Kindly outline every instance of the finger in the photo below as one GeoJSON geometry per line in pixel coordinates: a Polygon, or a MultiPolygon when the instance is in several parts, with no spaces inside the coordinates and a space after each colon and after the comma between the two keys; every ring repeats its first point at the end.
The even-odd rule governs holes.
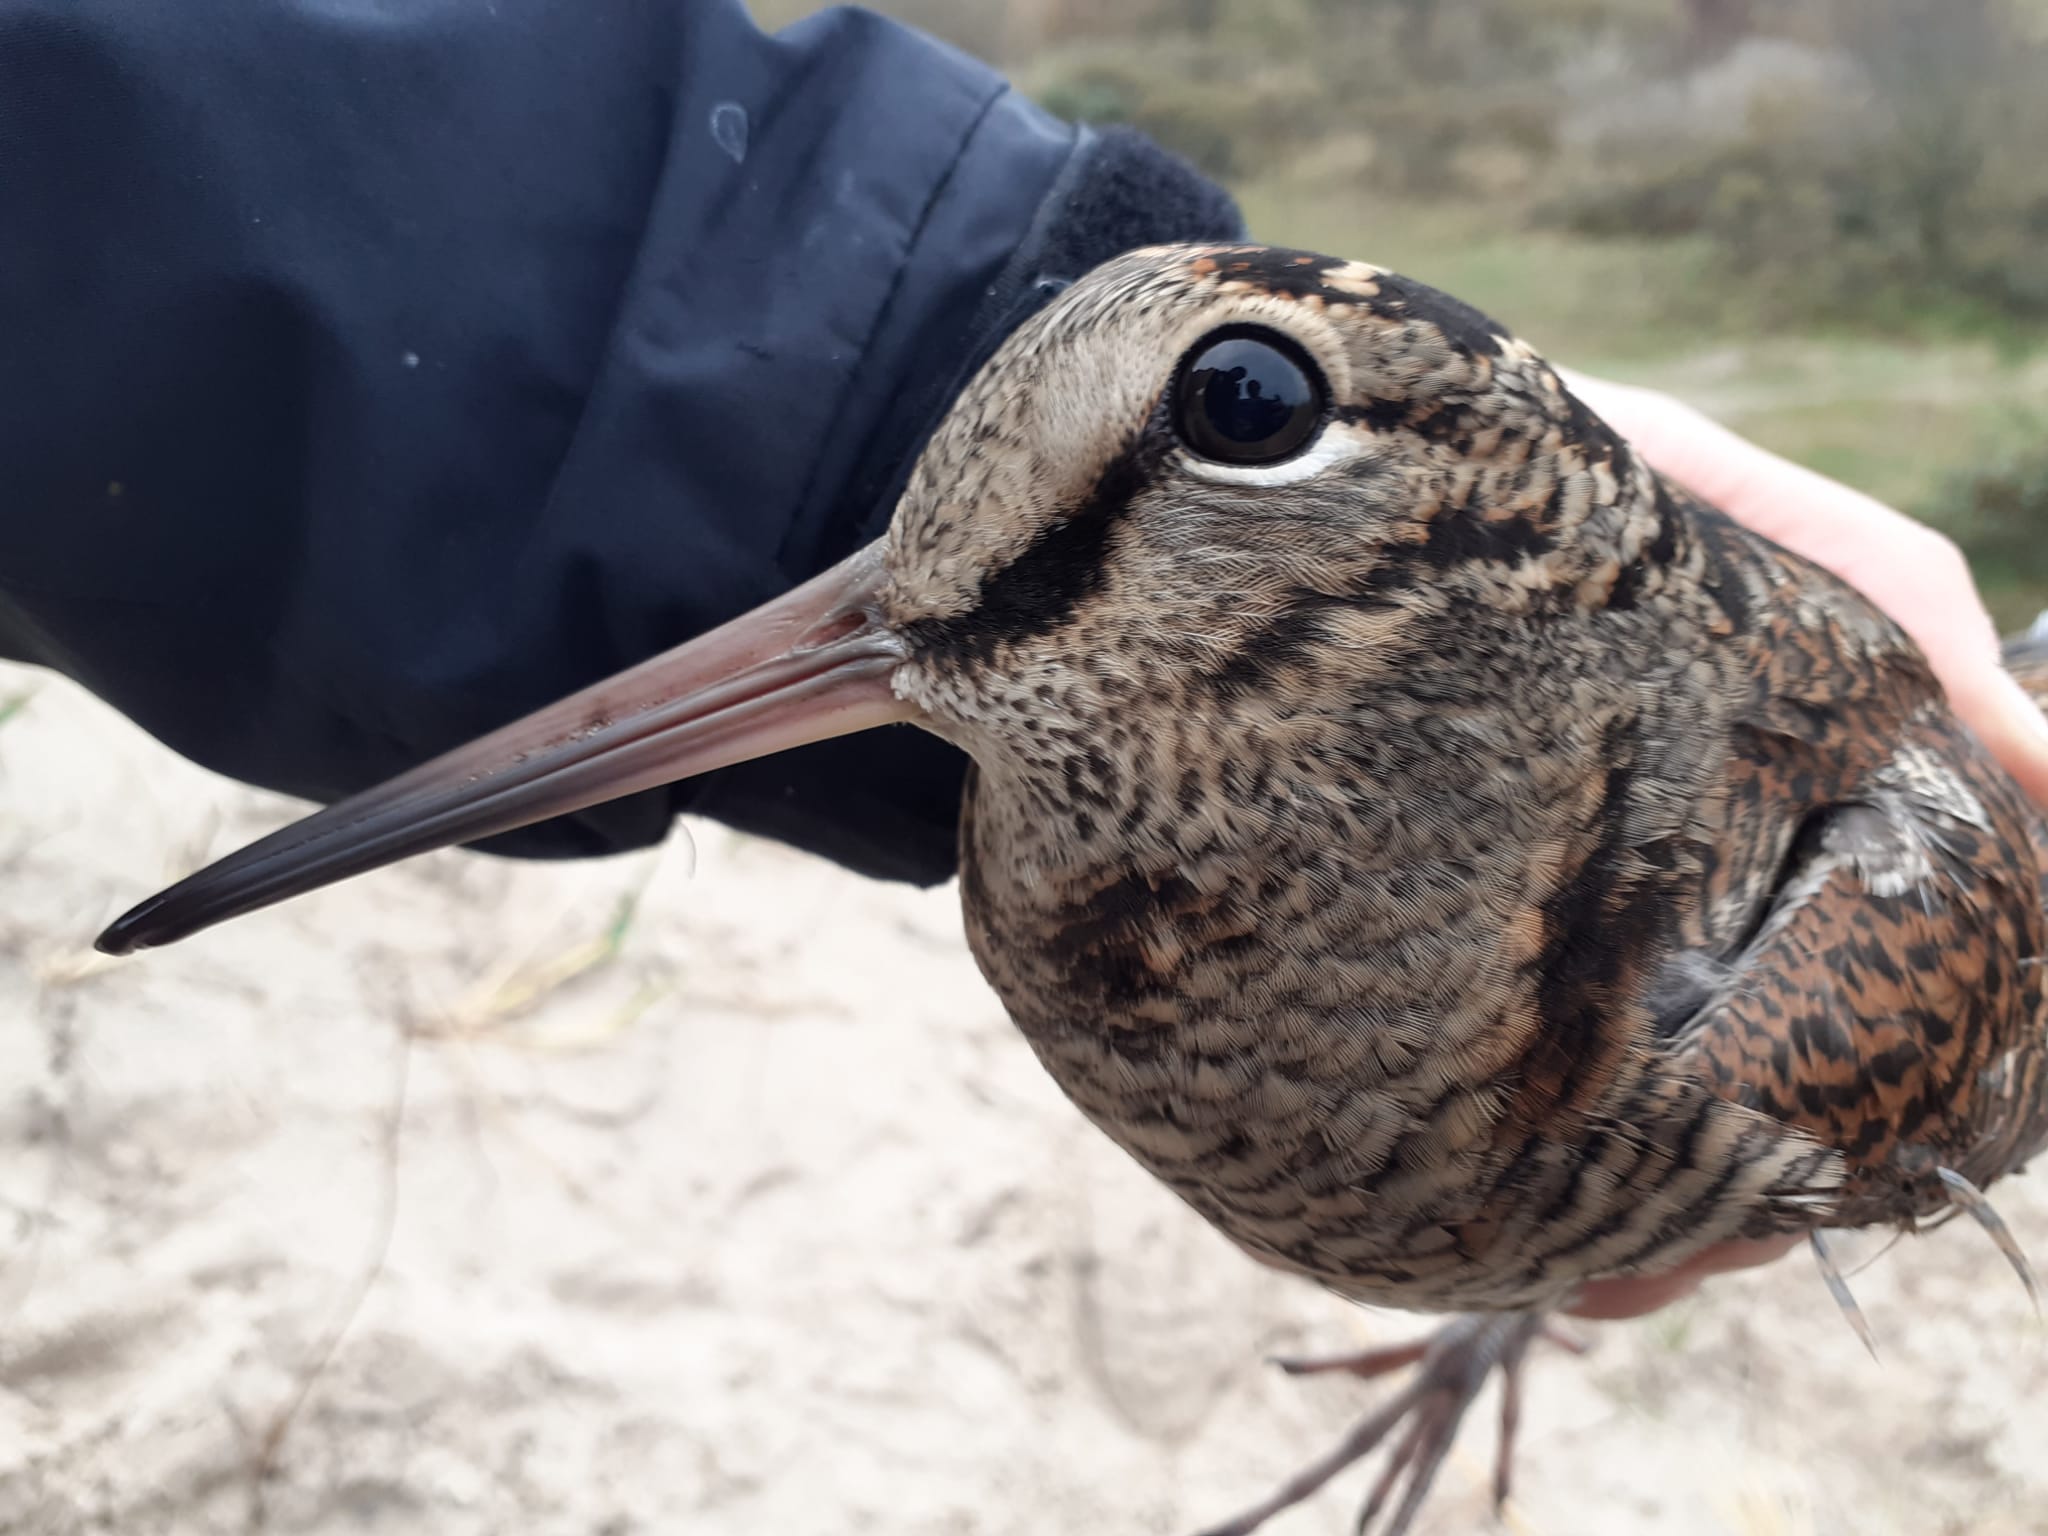
{"type": "Polygon", "coordinates": [[[1651,1275],[1616,1276],[1588,1282],[1562,1311],[1568,1315],[1590,1320],[1622,1320],[1649,1314],[1693,1292],[1703,1280],[1722,1273],[1759,1266],[1776,1260],[1803,1240],[1797,1234],[1761,1239],[1738,1239],[1714,1245],[1668,1271],[1651,1275]]]}
{"type": "Polygon", "coordinates": [[[1613,1279],[1589,1282],[1572,1302],[1562,1309],[1567,1315],[1590,1321],[1619,1321],[1645,1316],[1693,1293],[1699,1287],[1700,1277],[1675,1274],[1654,1277],[1613,1279]]]}
{"type": "Polygon", "coordinates": [[[2048,718],[2012,676],[1999,665],[1959,665],[1946,672],[1937,664],[1936,669],[1957,711],[1998,760],[2037,802],[2048,806],[2048,718]]]}

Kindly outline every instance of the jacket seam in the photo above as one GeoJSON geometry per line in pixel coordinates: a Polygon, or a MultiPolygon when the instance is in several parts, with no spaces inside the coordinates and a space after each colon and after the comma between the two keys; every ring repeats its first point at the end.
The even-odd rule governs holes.
{"type": "MultiPolygon", "coordinates": [[[[975,140],[995,107],[1012,89],[1005,81],[988,95],[962,133],[959,150],[935,181],[912,226],[897,268],[860,341],[855,370],[866,360],[899,301],[915,255],[940,203],[954,181],[975,140]]],[[[801,533],[815,543],[824,531],[823,509],[814,509],[814,499],[827,451],[836,440],[852,390],[844,391],[823,431],[819,435],[795,503],[795,513],[778,544],[776,559],[786,578],[792,575],[792,567],[803,563],[796,558],[795,543],[801,533]]],[[[798,580],[809,572],[799,570],[794,573],[798,580]]]]}

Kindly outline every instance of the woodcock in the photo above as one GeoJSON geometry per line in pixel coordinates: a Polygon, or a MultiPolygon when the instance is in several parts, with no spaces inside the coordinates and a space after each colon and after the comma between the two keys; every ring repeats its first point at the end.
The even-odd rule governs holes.
{"type": "MultiPolygon", "coordinates": [[[[830,735],[911,720],[971,755],[959,882],[974,955],[1043,1063],[1086,1116],[1251,1255],[1367,1303],[1460,1314],[1427,1345],[1338,1363],[1364,1374],[1415,1362],[1415,1380],[1304,1476],[1220,1530],[1244,1533],[1384,1439],[1392,1455],[1361,1521],[1406,1530],[1471,1398],[1496,1365],[1513,1376],[1543,1317],[1596,1277],[1663,1271],[1726,1241],[1976,1214],[2026,1268],[1980,1193],[2048,1140],[2048,825],[1952,714],[1914,646],[1852,589],[1663,483],[1527,346],[1457,300],[1364,263],[1260,248],[1163,248],[1126,255],[1078,282],[1006,342],[959,397],[915,467],[886,538],[746,617],[234,855],[122,917],[100,940],[113,953],[152,945],[379,864],[830,735]]],[[[2048,639],[2013,646],[2008,662],[2048,703],[2048,639]]]]}

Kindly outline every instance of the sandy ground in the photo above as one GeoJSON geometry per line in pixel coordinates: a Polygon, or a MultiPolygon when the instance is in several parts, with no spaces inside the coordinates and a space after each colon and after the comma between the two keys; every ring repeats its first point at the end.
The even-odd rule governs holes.
{"type": "MultiPolygon", "coordinates": [[[[166,877],[276,824],[293,809],[190,769],[67,685],[0,668],[0,703],[28,695],[0,729],[0,1532],[405,1533],[1183,1533],[1235,1509],[1329,1441],[1375,1394],[1355,1381],[1288,1382],[1258,1364],[1264,1352],[1406,1336],[1412,1320],[1356,1310],[1242,1260],[1077,1118],[1012,1033],[963,951],[953,893],[895,891],[709,827],[652,857],[532,869],[451,853],[372,877],[137,962],[94,962],[84,945],[102,921],[166,877]]],[[[1868,1360],[1801,1255],[1644,1323],[1599,1329],[1591,1357],[1544,1356],[1533,1369],[1514,1529],[1539,1533],[2048,1534],[2048,1348],[2016,1282],[1978,1232],[1961,1225],[1897,1246],[1856,1281],[1884,1359],[1868,1360]]],[[[1425,1531],[1485,1530],[1492,1398],[1447,1469],[1425,1531]]],[[[1273,1528],[1278,1536],[1348,1531],[1357,1475],[1273,1528]]],[[[1998,1191],[2011,1224],[2048,1263],[2048,1199],[2023,1179],[1998,1191]]]]}

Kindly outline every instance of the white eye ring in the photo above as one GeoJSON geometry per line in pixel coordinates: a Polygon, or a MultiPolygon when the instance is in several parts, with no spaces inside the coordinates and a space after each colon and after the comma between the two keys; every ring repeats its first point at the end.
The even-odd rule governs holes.
{"type": "Polygon", "coordinates": [[[1337,464],[1359,457],[1364,446],[1355,430],[1339,420],[1327,423],[1317,440],[1295,456],[1272,463],[1257,465],[1233,465],[1211,460],[1187,450],[1180,455],[1183,468],[1189,476],[1227,485],[1278,487],[1296,484],[1311,480],[1337,464]]]}

